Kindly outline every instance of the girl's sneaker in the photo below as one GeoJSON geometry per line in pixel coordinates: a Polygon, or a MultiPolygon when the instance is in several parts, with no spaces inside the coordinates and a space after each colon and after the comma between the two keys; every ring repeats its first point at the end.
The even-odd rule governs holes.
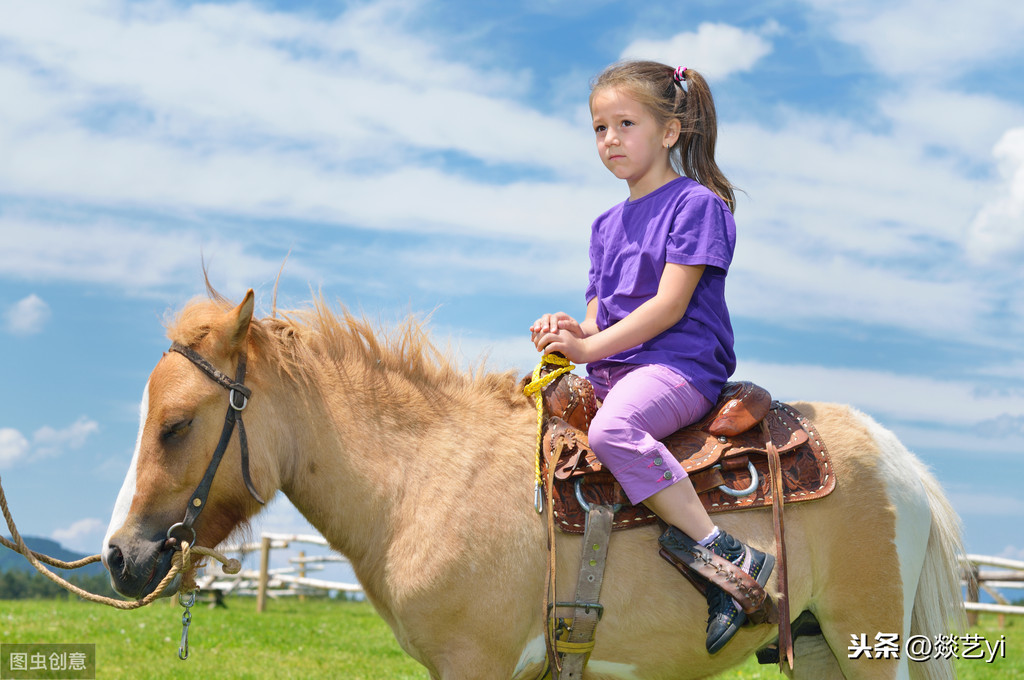
{"type": "MultiPolygon", "coordinates": [[[[724,646],[747,620],[747,615],[737,601],[719,587],[712,585],[707,592],[708,615],[706,648],[710,654],[714,654],[724,646]]],[[[724,558],[738,567],[757,582],[762,589],[767,581],[775,565],[775,557],[747,546],[722,530],[720,534],[707,548],[712,552],[724,558]]]]}

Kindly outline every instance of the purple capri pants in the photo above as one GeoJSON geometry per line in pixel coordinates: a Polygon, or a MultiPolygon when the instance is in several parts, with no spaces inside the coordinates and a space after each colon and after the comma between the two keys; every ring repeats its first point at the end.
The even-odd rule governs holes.
{"type": "Polygon", "coordinates": [[[661,364],[602,367],[591,370],[590,377],[597,397],[604,401],[589,427],[589,443],[598,459],[611,471],[633,504],[639,504],[656,493],[686,478],[687,474],[659,440],[703,417],[714,406],[681,375],[672,369],[661,364]]]}

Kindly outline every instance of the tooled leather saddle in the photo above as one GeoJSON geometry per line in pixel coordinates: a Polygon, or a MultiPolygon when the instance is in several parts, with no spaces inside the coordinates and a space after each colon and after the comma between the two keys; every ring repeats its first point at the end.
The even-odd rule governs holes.
{"type": "MultiPolygon", "coordinates": [[[[779,455],[784,503],[821,499],[833,491],[837,482],[825,445],[810,421],[790,405],[774,401],[765,389],[749,382],[728,383],[712,410],[700,421],[667,437],[663,442],[684,467],[709,513],[771,506],[773,500],[768,457],[768,433],[779,455]]],[[[592,503],[614,505],[614,531],[656,523],[658,518],[643,505],[631,505],[613,476],[597,459],[588,443],[586,432],[598,408],[592,385],[586,379],[567,372],[543,389],[546,422],[543,435],[542,471],[546,480],[550,465],[555,465],[553,491],[555,524],[565,533],[583,533],[587,510],[592,503]]]]}
{"type": "MultiPolygon", "coordinates": [[[[779,638],[773,649],[780,663],[793,668],[793,642],[789,604],[783,517],[783,504],[822,498],[834,490],[837,480],[825,446],[811,422],[790,405],[774,401],[766,390],[749,382],[728,383],[711,411],[700,421],[667,437],[662,441],[685,469],[708,513],[772,506],[779,594],[775,601],[766,596],[759,611],[747,621],[779,623],[779,638]]],[[[542,388],[544,375],[553,369],[542,361],[532,379],[524,377],[523,388],[540,387],[541,441],[538,453],[551,511],[548,521],[549,571],[548,618],[555,607],[568,605],[575,609],[567,649],[546,637],[553,658],[563,657],[571,678],[582,673],[588,654],[577,649],[592,649],[594,629],[602,611],[598,602],[609,533],[661,521],[643,505],[631,505],[617,482],[591,451],[586,433],[599,406],[589,380],[564,372],[542,388]],[[556,525],[562,532],[584,534],[585,557],[581,562],[575,603],[554,603],[554,530],[556,525]],[[592,543],[595,553],[586,550],[592,543]]],[[[683,568],[679,570],[704,594],[706,584],[683,568]]]]}

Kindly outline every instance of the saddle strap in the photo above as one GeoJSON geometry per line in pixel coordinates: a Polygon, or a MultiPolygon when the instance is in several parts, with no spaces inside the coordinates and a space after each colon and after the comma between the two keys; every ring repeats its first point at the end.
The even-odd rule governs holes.
{"type": "Polygon", "coordinates": [[[777,577],[780,591],[777,603],[779,619],[779,659],[780,667],[786,662],[791,671],[793,667],[793,641],[790,620],[788,583],[783,516],[784,492],[779,451],[773,442],[767,422],[761,421],[761,429],[765,436],[772,490],[773,523],[775,532],[777,577]]]}
{"type": "Polygon", "coordinates": [[[587,513],[586,525],[582,542],[580,570],[576,588],[575,601],[570,603],[556,603],[556,606],[573,606],[574,610],[571,628],[566,643],[556,643],[556,649],[564,653],[559,680],[580,680],[592,649],[596,627],[603,613],[603,608],[599,602],[614,514],[612,507],[607,505],[592,505],[587,513]]]}

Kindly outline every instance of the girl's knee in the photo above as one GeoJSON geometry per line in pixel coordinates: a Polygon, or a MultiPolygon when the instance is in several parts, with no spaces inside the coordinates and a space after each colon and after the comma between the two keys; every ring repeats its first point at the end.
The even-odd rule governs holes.
{"type": "Polygon", "coordinates": [[[602,416],[602,412],[599,410],[592,420],[588,430],[588,441],[591,448],[600,460],[603,456],[611,447],[614,440],[611,431],[609,419],[602,416]]]}
{"type": "Polygon", "coordinates": [[[602,411],[598,411],[591,423],[588,432],[588,438],[589,444],[594,453],[602,463],[610,468],[616,468],[621,460],[628,460],[635,457],[639,442],[645,434],[626,418],[616,416],[610,412],[602,416],[602,411]]]}

